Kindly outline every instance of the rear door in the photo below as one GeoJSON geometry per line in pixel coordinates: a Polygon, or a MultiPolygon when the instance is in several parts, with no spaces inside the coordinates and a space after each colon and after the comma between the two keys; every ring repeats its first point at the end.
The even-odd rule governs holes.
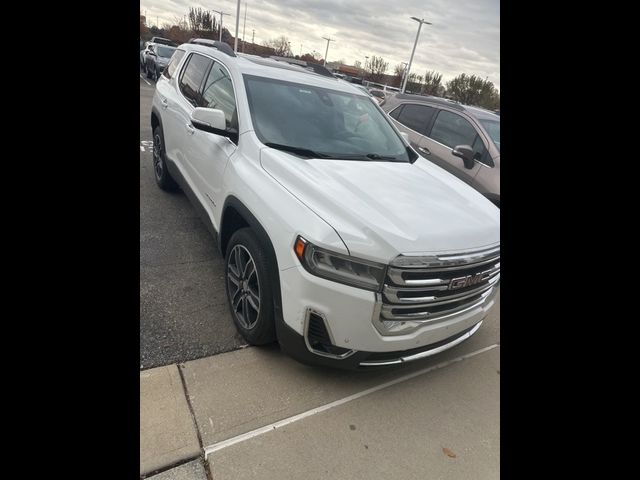
{"type": "Polygon", "coordinates": [[[433,107],[421,104],[405,103],[390,112],[389,115],[395,122],[400,131],[407,133],[409,137],[409,143],[420,155],[426,157],[425,153],[422,149],[422,139],[430,126],[434,115],[437,110],[433,107]]]}
{"type": "Polygon", "coordinates": [[[475,153],[476,158],[479,159],[485,154],[486,148],[480,135],[474,126],[460,114],[440,109],[427,135],[423,137],[418,151],[428,159],[439,166],[450,172],[467,183],[473,185],[475,177],[481,167],[477,160],[472,169],[466,169],[462,159],[451,154],[454,147],[460,145],[466,145],[471,146],[475,153]]]}
{"type": "Polygon", "coordinates": [[[169,64],[165,70],[161,78],[156,84],[156,96],[158,100],[158,104],[154,104],[158,109],[162,118],[162,122],[166,154],[170,160],[176,162],[177,158],[177,154],[178,142],[182,135],[177,131],[179,126],[178,117],[178,103],[180,94],[178,90],[178,80],[177,76],[180,72],[179,68],[181,61],[186,53],[184,50],[176,50],[173,55],[169,64]]]}

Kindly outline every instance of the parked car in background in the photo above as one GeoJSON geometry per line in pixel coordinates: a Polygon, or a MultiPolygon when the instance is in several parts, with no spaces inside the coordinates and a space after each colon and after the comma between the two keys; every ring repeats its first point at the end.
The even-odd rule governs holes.
{"type": "Polygon", "coordinates": [[[384,104],[386,96],[384,92],[382,90],[374,89],[370,89],[369,92],[372,97],[376,100],[378,104],[382,106],[384,104]]]}
{"type": "Polygon", "coordinates": [[[389,115],[400,130],[408,135],[411,146],[424,158],[434,163],[460,178],[491,200],[496,206],[500,207],[500,117],[494,113],[477,107],[468,106],[436,97],[427,97],[416,95],[398,94],[387,98],[383,108],[389,115]]]}
{"type": "Polygon", "coordinates": [[[163,72],[176,48],[174,47],[158,44],[157,44],[146,54],[145,65],[145,70],[147,77],[157,81],[159,77],[163,72]]]}
{"type": "Polygon", "coordinates": [[[164,45],[175,47],[177,47],[177,44],[171,40],[166,38],[160,37],[152,37],[152,38],[149,43],[154,43],[164,45]]]}
{"type": "Polygon", "coordinates": [[[156,45],[151,42],[145,42],[143,47],[140,51],[140,65],[143,70],[146,74],[146,58],[151,46],[156,45]]]}

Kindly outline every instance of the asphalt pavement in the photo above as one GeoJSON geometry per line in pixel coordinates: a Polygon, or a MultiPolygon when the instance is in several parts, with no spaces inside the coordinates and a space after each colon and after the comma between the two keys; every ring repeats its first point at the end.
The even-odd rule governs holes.
{"type": "Polygon", "coordinates": [[[224,290],[223,257],[218,253],[215,240],[208,231],[183,193],[167,193],[157,187],[153,176],[150,115],[155,85],[141,73],[140,84],[140,313],[140,368],[144,369],[188,361],[241,348],[246,344],[233,325],[224,290]]]}

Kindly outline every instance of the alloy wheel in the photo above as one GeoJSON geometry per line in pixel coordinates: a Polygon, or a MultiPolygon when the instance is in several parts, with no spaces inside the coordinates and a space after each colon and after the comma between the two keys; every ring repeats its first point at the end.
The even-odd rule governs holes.
{"type": "Polygon", "coordinates": [[[153,159],[154,171],[157,178],[159,181],[162,177],[163,173],[163,165],[161,155],[162,148],[162,144],[161,139],[159,133],[156,133],[154,137],[153,148],[153,159]]]}
{"type": "Polygon", "coordinates": [[[245,329],[250,330],[256,325],[260,310],[260,286],[254,260],[249,251],[242,245],[236,245],[230,253],[227,263],[227,281],[232,310],[237,320],[245,329]]]}

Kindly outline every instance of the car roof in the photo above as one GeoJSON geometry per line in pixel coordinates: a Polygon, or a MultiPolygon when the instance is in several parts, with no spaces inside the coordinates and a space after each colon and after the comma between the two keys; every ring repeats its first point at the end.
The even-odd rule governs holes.
{"type": "Polygon", "coordinates": [[[393,96],[400,104],[404,101],[410,101],[420,103],[441,105],[461,111],[463,111],[478,119],[495,120],[500,122],[500,116],[488,110],[479,107],[464,105],[458,102],[439,97],[410,94],[404,94],[400,93],[393,96]]]}
{"type": "MultiPolygon", "coordinates": [[[[177,47],[184,50],[201,53],[216,58],[228,67],[233,67],[241,74],[257,76],[310,85],[353,94],[354,90],[349,83],[332,76],[323,75],[314,72],[301,65],[280,60],[241,53],[237,53],[235,57],[225,53],[212,46],[190,43],[186,43],[177,47]]],[[[294,62],[301,63],[294,59],[290,59],[294,62]]],[[[357,94],[362,94],[360,91],[356,90],[357,94]]]]}

